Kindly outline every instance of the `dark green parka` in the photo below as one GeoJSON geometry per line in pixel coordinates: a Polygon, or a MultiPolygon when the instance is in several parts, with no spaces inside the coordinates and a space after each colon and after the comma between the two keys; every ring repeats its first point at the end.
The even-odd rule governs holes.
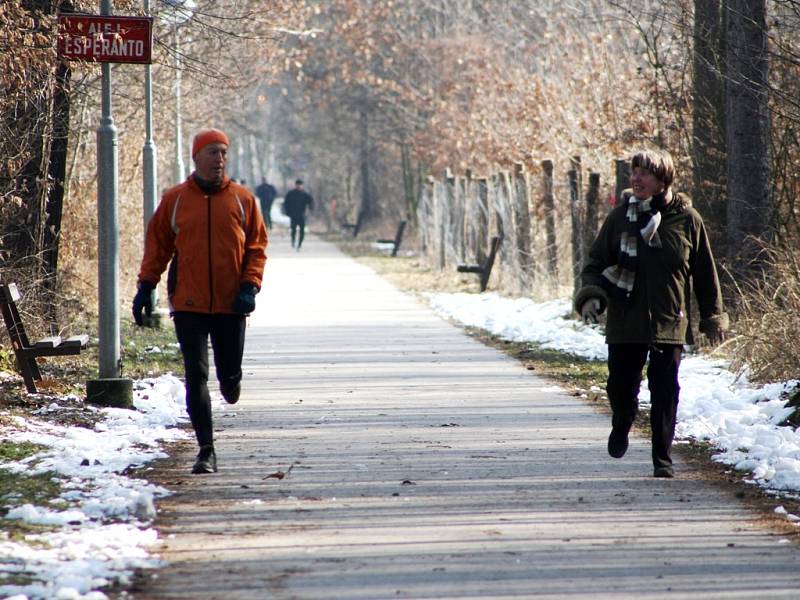
{"type": "Polygon", "coordinates": [[[631,297],[626,302],[608,295],[603,288],[602,270],[617,263],[621,235],[629,228],[626,216],[631,190],[626,190],[619,205],[610,212],[593,244],[581,274],[581,288],[575,296],[575,308],[579,313],[584,303],[593,298],[600,299],[601,307],[607,309],[606,328],[606,343],[675,344],[693,344],[690,322],[692,287],[697,300],[701,318],[699,330],[708,334],[713,328],[728,329],[728,317],[724,311],[719,281],[706,230],[701,217],[685,194],[676,194],[663,212],[658,232],[662,243],[662,248],[649,247],[639,235],[637,247],[638,265],[631,297]]]}

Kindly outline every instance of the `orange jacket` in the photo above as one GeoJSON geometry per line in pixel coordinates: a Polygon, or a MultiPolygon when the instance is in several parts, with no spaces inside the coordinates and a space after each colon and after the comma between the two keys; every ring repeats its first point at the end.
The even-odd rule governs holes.
{"type": "Polygon", "coordinates": [[[199,188],[191,175],[186,181],[166,191],[158,207],[148,224],[144,252],[138,281],[148,281],[156,285],[171,259],[168,283],[170,310],[206,313],[233,313],[232,305],[242,283],[251,283],[260,289],[266,258],[267,235],[263,220],[252,193],[242,186],[225,177],[219,191],[208,195],[199,188]]]}

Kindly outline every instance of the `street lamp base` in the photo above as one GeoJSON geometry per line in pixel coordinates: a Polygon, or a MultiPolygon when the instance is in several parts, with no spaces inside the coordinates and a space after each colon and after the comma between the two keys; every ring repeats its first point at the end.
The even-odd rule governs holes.
{"type": "Polygon", "coordinates": [[[132,380],[123,378],[108,378],[104,379],[99,379],[87,380],[86,385],[86,402],[96,405],[119,408],[133,408],[132,380]]]}

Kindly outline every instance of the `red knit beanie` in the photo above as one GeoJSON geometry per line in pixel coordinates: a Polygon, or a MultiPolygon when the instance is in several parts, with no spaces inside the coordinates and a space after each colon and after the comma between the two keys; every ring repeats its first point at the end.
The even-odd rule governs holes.
{"type": "Polygon", "coordinates": [[[225,133],[217,129],[212,128],[199,131],[194,138],[192,148],[192,159],[196,156],[198,152],[211,143],[222,143],[229,147],[229,140],[225,133]]]}

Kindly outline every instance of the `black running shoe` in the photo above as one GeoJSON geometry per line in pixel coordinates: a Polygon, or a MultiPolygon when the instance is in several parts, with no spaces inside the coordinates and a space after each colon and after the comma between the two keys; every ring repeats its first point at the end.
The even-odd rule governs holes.
{"type": "Polygon", "coordinates": [[[626,427],[613,427],[608,439],[608,452],[611,457],[616,458],[622,458],[625,454],[629,446],[628,435],[629,429],[626,427]]]}
{"type": "Polygon", "coordinates": [[[239,382],[229,387],[225,386],[221,386],[221,393],[223,397],[228,404],[234,404],[238,402],[240,395],[241,390],[241,386],[239,382]]]}
{"type": "Polygon", "coordinates": [[[209,445],[201,446],[192,470],[192,474],[200,474],[217,472],[217,464],[215,452],[213,446],[209,445]]]}

